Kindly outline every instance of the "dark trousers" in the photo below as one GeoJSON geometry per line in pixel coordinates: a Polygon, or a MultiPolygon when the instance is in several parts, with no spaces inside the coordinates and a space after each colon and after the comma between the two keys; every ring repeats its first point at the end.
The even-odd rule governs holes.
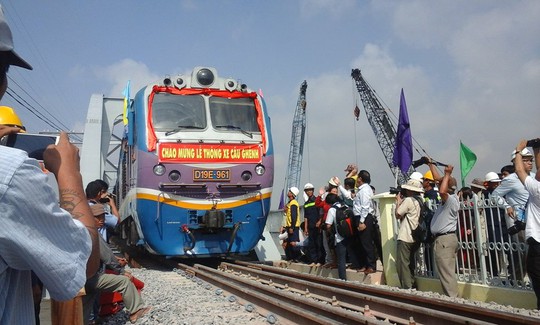
{"type": "Polygon", "coordinates": [[[382,249],[382,241],[380,229],[379,224],[377,223],[375,218],[374,217],[373,228],[373,234],[372,234],[376,252],[375,256],[376,260],[378,258],[381,262],[382,263],[383,262],[382,249]]]}
{"type": "Polygon", "coordinates": [[[311,263],[318,263],[320,259],[321,256],[320,249],[322,246],[322,235],[319,228],[315,227],[308,227],[309,238],[308,247],[308,255],[311,263]]]}
{"type": "Polygon", "coordinates": [[[343,280],[347,280],[346,277],[346,270],[347,248],[347,239],[345,239],[338,243],[336,243],[335,249],[337,260],[338,269],[338,273],[339,279],[343,280]]]}
{"type": "Polygon", "coordinates": [[[373,237],[373,227],[374,227],[373,223],[374,217],[370,214],[365,218],[364,223],[367,228],[359,232],[359,236],[362,248],[362,251],[360,265],[369,268],[376,269],[376,264],[375,251],[373,237]]]}
{"type": "Polygon", "coordinates": [[[527,272],[529,276],[533,289],[537,298],[537,309],[540,309],[540,243],[533,239],[534,238],[529,238],[527,242],[529,245],[528,249],[527,262],[527,272]]]}

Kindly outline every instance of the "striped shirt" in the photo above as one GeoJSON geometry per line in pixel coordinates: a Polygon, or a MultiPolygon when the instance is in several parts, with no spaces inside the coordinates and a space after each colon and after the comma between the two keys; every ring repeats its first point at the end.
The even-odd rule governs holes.
{"type": "Polygon", "coordinates": [[[91,242],[89,234],[82,223],[71,218],[70,214],[59,207],[54,191],[48,183],[46,174],[42,172],[36,160],[28,158],[27,154],[17,149],[0,146],[0,213],[2,224],[0,228],[0,324],[34,324],[33,302],[31,286],[31,269],[35,272],[55,300],[69,300],[84,286],[86,279],[86,263],[91,251],[91,242]]]}

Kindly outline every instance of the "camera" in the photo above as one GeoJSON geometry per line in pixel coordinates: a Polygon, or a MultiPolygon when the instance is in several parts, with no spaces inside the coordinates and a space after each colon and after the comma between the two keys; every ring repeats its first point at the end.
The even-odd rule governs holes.
{"type": "MultiPolygon", "coordinates": [[[[412,165],[415,169],[420,166],[425,164],[429,164],[430,163],[430,159],[427,157],[424,156],[419,159],[412,162],[412,165]]],[[[449,165],[433,160],[432,158],[431,163],[437,166],[440,166],[445,167],[449,165]]]]}
{"type": "Polygon", "coordinates": [[[526,146],[529,147],[540,147],[540,138],[538,138],[534,139],[528,140],[526,146]]]}
{"type": "Polygon", "coordinates": [[[404,196],[405,192],[399,185],[396,189],[396,187],[390,187],[389,191],[391,195],[392,194],[402,194],[400,195],[404,196]]]}
{"type": "Polygon", "coordinates": [[[48,145],[53,144],[57,144],[59,137],[54,135],[33,134],[25,133],[12,133],[2,138],[0,144],[10,147],[16,148],[27,152],[29,157],[38,160],[43,160],[43,154],[48,145]]]}
{"type": "Polygon", "coordinates": [[[514,235],[518,233],[519,231],[524,230],[525,230],[526,226],[526,223],[519,220],[516,220],[513,226],[509,227],[508,230],[508,234],[510,235],[514,235]]]}
{"type": "Polygon", "coordinates": [[[422,165],[430,163],[427,157],[421,157],[421,158],[412,162],[412,166],[415,168],[416,168],[422,165]]]}
{"type": "Polygon", "coordinates": [[[101,203],[108,203],[110,202],[110,198],[108,197],[103,197],[105,198],[100,198],[99,201],[101,203]]]}

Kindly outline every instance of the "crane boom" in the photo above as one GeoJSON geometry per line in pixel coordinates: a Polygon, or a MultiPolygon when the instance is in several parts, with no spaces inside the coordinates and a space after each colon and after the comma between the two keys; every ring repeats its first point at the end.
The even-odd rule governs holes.
{"type": "MultiPolygon", "coordinates": [[[[405,183],[407,175],[403,175],[398,168],[394,168],[392,161],[396,139],[396,128],[390,119],[385,109],[381,104],[375,95],[375,93],[362,76],[360,69],[353,69],[351,75],[356,85],[356,87],[365,110],[368,121],[374,133],[389,167],[395,178],[397,174],[398,185],[405,183]]],[[[414,168],[410,167],[408,174],[412,173],[413,169],[414,168]]]]}
{"type": "Polygon", "coordinates": [[[306,95],[307,83],[305,80],[301,85],[300,90],[292,125],[292,130],[287,172],[286,179],[286,185],[285,190],[288,190],[291,186],[299,187],[301,173],[303,152],[305,134],[306,124],[306,95]]]}

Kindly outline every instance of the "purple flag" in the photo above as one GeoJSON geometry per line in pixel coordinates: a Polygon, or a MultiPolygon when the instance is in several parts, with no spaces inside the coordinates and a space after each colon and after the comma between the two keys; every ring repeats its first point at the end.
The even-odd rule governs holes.
{"type": "Polygon", "coordinates": [[[279,206],[278,208],[279,210],[283,210],[285,206],[284,197],[284,190],[282,190],[280,198],[279,206]]]}
{"type": "Polygon", "coordinates": [[[412,163],[413,152],[412,151],[412,139],[409,120],[403,89],[401,91],[400,105],[399,120],[398,125],[395,145],[393,159],[393,165],[399,167],[403,174],[406,175],[412,163]]]}

